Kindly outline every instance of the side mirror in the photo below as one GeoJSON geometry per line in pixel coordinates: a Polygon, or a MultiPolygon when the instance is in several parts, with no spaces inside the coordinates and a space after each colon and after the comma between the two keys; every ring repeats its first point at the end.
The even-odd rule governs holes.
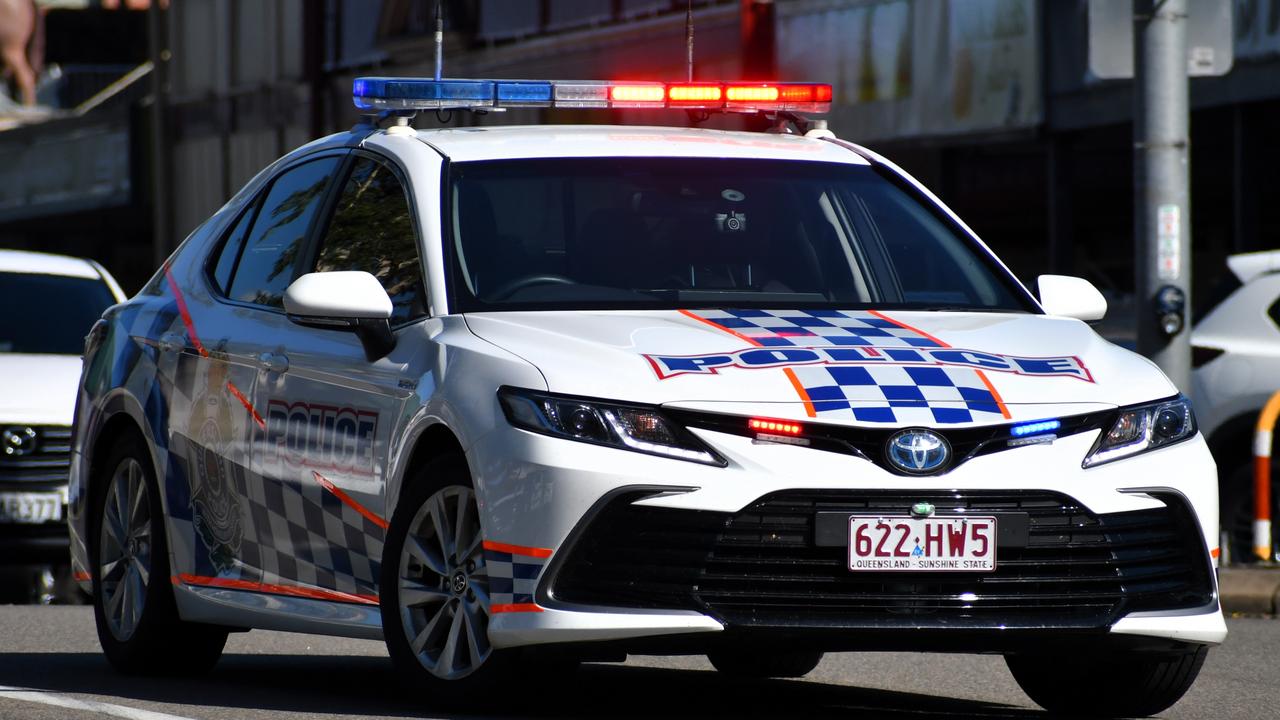
{"type": "Polygon", "coordinates": [[[1083,278],[1060,275],[1040,275],[1037,279],[1041,304],[1047,314],[1079,319],[1088,322],[1100,320],[1105,316],[1107,309],[1107,301],[1093,284],[1083,278]]]}
{"type": "Polygon", "coordinates": [[[284,308],[290,320],[301,325],[320,328],[354,331],[361,340],[367,359],[371,362],[386,356],[395,346],[396,340],[389,323],[393,308],[391,300],[377,279],[369,273],[361,271],[337,271],[333,272],[311,273],[301,276],[288,287],[283,298],[284,308]]]}

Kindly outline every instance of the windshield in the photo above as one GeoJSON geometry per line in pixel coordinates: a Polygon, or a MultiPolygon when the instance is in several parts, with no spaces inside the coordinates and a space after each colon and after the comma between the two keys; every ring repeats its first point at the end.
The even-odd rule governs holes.
{"type": "Polygon", "coordinates": [[[689,158],[590,158],[489,161],[454,164],[450,169],[454,307],[464,310],[683,308],[713,307],[954,309],[1031,311],[1035,308],[1007,274],[945,217],[869,167],[819,162],[689,158]]]}
{"type": "Polygon", "coordinates": [[[107,286],[100,280],[55,275],[0,272],[0,307],[6,308],[4,319],[0,324],[0,353],[17,353],[82,355],[84,338],[104,310],[116,302],[107,286]]]}

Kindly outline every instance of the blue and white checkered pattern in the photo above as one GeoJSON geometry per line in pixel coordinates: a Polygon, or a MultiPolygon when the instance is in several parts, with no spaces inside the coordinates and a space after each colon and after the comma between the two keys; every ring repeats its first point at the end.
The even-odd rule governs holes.
{"type": "Polygon", "coordinates": [[[485,548],[484,553],[486,567],[488,571],[490,602],[491,606],[517,605],[534,603],[537,581],[547,559],[485,548]]]}
{"type": "MultiPolygon", "coordinates": [[[[1004,419],[1000,404],[981,372],[971,368],[895,364],[887,358],[882,364],[828,366],[818,365],[798,365],[790,368],[820,418],[851,418],[859,422],[933,425],[967,423],[989,419],[1004,419]]],[[[944,344],[915,330],[867,311],[813,310],[740,310],[698,310],[693,314],[765,347],[943,348],[944,344]]]]}
{"type": "Polygon", "coordinates": [[[945,367],[863,366],[807,366],[793,369],[819,416],[848,415],[861,422],[918,424],[923,425],[969,423],[985,414],[1000,418],[1004,417],[994,396],[974,370],[967,368],[945,367]]]}
{"type": "Polygon", "coordinates": [[[752,340],[764,347],[785,347],[792,346],[813,347],[852,346],[875,347],[944,347],[940,343],[917,332],[865,311],[816,310],[774,310],[738,309],[695,311],[695,315],[752,340]]]}

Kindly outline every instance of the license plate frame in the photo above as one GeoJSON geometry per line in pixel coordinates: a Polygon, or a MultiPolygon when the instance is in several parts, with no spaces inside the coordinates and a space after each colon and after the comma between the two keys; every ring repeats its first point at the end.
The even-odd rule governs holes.
{"type": "Polygon", "coordinates": [[[972,516],[950,515],[919,518],[906,515],[850,515],[848,521],[847,569],[851,572],[966,572],[993,573],[997,568],[998,520],[994,515],[972,516]],[[927,535],[929,527],[939,528],[936,547],[932,535],[927,535]],[[959,543],[960,555],[951,554],[955,544],[959,543]],[[971,545],[976,552],[968,552],[971,545]],[[978,552],[979,544],[984,549],[978,552]]]}
{"type": "Polygon", "coordinates": [[[36,525],[63,521],[65,517],[66,493],[57,491],[2,491],[0,495],[0,524],[36,525]]]}

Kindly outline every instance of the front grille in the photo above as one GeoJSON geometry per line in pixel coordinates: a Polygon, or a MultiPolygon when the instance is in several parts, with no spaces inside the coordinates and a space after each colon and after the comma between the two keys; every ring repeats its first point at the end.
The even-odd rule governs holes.
{"type": "Polygon", "coordinates": [[[13,483],[66,482],[69,476],[72,428],[61,426],[40,426],[6,425],[0,427],[0,433],[25,436],[28,428],[35,432],[34,440],[23,440],[20,446],[12,443],[0,443],[0,483],[13,483]]]}
{"type": "Polygon", "coordinates": [[[1210,571],[1192,514],[1180,497],[1164,496],[1165,508],[1095,516],[1065,495],[1042,492],[915,492],[790,491],[769,495],[737,514],[675,510],[631,505],[640,495],[621,496],[606,506],[582,533],[553,577],[550,593],[556,601],[576,604],[702,610],[732,625],[810,627],[1100,627],[1127,611],[1203,606],[1213,601],[1210,571]],[[1028,517],[1026,543],[998,548],[996,571],[988,573],[854,573],[847,570],[846,548],[815,546],[815,519],[820,512],[905,514],[918,501],[932,502],[941,514],[962,510],[969,514],[1019,514],[1028,517]]]}

